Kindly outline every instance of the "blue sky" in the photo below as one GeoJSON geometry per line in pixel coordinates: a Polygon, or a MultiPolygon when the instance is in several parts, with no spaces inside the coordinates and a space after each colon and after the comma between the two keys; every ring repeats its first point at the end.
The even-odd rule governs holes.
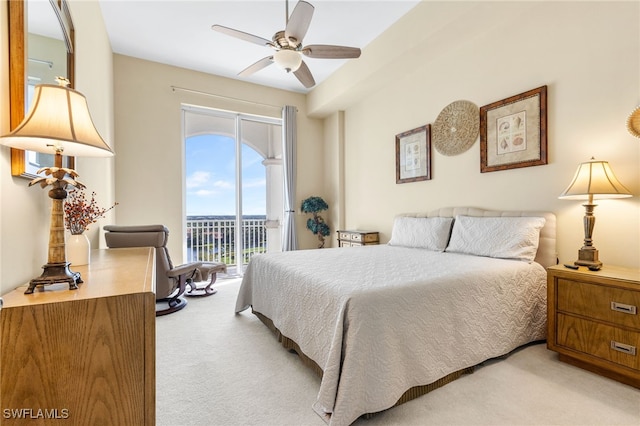
{"type": "MultiPolygon", "coordinates": [[[[212,135],[202,135],[188,138],[185,143],[186,149],[185,155],[186,163],[186,210],[188,216],[197,215],[235,215],[235,141],[231,137],[212,135]]],[[[243,199],[243,215],[266,215],[266,188],[265,167],[260,163],[264,160],[258,153],[243,143],[242,152],[243,199]]]]}

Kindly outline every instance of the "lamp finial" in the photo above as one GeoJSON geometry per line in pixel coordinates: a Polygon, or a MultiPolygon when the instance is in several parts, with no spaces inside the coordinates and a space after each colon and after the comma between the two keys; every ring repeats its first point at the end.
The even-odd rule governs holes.
{"type": "Polygon", "coordinates": [[[65,87],[69,87],[70,85],[70,80],[65,77],[61,76],[56,76],[55,79],[59,86],[65,87]]]}

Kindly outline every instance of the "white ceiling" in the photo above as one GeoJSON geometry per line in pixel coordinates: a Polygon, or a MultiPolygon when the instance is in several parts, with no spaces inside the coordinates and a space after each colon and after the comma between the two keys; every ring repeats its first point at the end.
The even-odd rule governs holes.
{"type": "MultiPolygon", "coordinates": [[[[236,29],[271,40],[274,33],[284,29],[286,20],[286,0],[134,0],[99,0],[112,49],[116,53],[226,77],[238,79],[237,73],[257,61],[272,54],[272,49],[247,42],[210,30],[213,23],[236,29]]],[[[349,1],[327,0],[308,0],[316,8],[303,44],[330,44],[363,48],[418,3],[420,0],[355,0],[349,1]]],[[[293,75],[272,65],[242,80],[273,87],[304,93],[308,91],[293,75]]],[[[348,60],[324,59],[304,58],[318,85],[348,60]]],[[[289,15],[293,10],[297,1],[291,0],[289,4],[289,15]]]]}

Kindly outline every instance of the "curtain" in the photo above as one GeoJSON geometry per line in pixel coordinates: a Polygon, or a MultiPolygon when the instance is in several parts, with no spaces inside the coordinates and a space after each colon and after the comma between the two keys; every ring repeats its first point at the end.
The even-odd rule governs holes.
{"type": "Polygon", "coordinates": [[[283,167],[284,189],[284,207],[283,224],[282,251],[290,251],[298,249],[295,221],[295,216],[296,156],[296,136],[297,132],[296,117],[296,107],[292,106],[285,106],[282,113],[283,125],[283,167]]]}

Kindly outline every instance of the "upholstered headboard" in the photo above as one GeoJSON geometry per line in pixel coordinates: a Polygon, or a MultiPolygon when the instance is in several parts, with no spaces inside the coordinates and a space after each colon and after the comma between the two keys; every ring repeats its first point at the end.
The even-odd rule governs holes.
{"type": "Polygon", "coordinates": [[[423,217],[454,217],[458,215],[481,217],[545,217],[545,223],[540,232],[539,246],[536,254],[535,261],[546,268],[557,264],[556,237],[556,218],[555,214],[551,212],[533,211],[511,211],[489,210],[471,207],[448,207],[431,211],[427,213],[412,213],[402,214],[402,216],[423,217]]]}

